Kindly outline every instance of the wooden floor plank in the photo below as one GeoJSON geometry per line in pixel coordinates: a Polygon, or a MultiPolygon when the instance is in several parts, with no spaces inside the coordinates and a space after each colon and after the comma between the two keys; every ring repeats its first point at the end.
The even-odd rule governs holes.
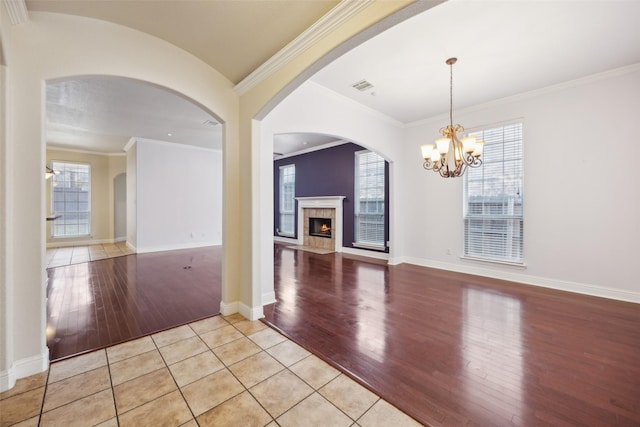
{"type": "Polygon", "coordinates": [[[377,262],[367,262],[342,254],[319,255],[275,245],[275,287],[277,302],[265,308],[265,321],[351,376],[423,423],[434,425],[528,426],[535,425],[640,425],[640,305],[409,265],[387,266],[377,262]]]}
{"type": "Polygon", "coordinates": [[[48,323],[47,343],[52,361],[126,341],[219,313],[221,294],[221,247],[204,248],[122,256],[114,258],[48,269],[48,299],[47,303],[48,323]]]}
{"type": "MultiPolygon", "coordinates": [[[[274,245],[274,278],[277,303],[265,307],[265,321],[426,425],[521,426],[541,425],[640,426],[640,305],[409,265],[388,266],[383,263],[340,254],[321,255],[274,245]]],[[[84,351],[84,347],[110,345],[217,313],[220,300],[221,250],[204,249],[128,256],[84,264],[49,269],[48,306],[50,334],[49,346],[53,360],[84,351]]]]}

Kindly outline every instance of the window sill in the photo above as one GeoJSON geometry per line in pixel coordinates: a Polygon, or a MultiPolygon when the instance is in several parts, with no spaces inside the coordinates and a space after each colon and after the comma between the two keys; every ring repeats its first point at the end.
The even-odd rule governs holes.
{"type": "Polygon", "coordinates": [[[295,238],[295,234],[291,233],[292,234],[288,233],[277,232],[277,235],[280,237],[295,238]]]}
{"type": "Polygon", "coordinates": [[[481,263],[485,263],[503,265],[521,269],[524,269],[528,266],[523,262],[516,262],[496,260],[490,259],[482,258],[467,256],[460,256],[460,259],[464,261],[469,261],[481,263]]]}
{"type": "Polygon", "coordinates": [[[380,251],[385,251],[385,249],[386,249],[384,245],[380,245],[368,244],[364,243],[352,242],[353,247],[357,248],[373,250],[380,251]]]}

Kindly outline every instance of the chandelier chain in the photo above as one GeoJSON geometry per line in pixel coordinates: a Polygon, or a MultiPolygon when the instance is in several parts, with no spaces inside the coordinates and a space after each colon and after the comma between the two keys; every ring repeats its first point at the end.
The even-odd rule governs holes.
{"type": "Polygon", "coordinates": [[[449,62],[450,70],[450,124],[453,129],[452,110],[453,112],[453,79],[452,75],[453,63],[452,61],[450,64],[449,62]]]}

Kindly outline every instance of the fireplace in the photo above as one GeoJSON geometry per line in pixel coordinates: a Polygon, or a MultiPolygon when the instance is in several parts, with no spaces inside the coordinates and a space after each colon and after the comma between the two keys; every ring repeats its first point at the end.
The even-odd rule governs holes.
{"type": "Polygon", "coordinates": [[[312,236],[328,238],[330,239],[332,235],[332,218],[323,218],[309,217],[309,235],[312,236]]]}
{"type": "Polygon", "coordinates": [[[346,196],[317,196],[315,197],[296,197],[298,212],[297,226],[298,236],[297,242],[299,246],[309,247],[329,251],[326,253],[333,252],[342,252],[343,202],[346,196]]]}

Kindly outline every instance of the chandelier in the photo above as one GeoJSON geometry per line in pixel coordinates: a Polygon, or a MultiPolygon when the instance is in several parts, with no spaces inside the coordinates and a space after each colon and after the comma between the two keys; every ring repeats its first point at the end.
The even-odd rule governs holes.
{"type": "Polygon", "coordinates": [[[443,177],[447,178],[452,177],[458,177],[463,175],[468,166],[473,167],[478,167],[482,165],[482,161],[480,157],[483,151],[484,141],[477,141],[475,136],[469,136],[463,137],[461,141],[457,134],[464,132],[464,128],[458,124],[453,124],[452,116],[453,94],[453,86],[452,69],[458,58],[450,58],[445,61],[450,67],[450,124],[438,130],[443,137],[436,140],[434,144],[428,144],[421,146],[422,155],[424,159],[423,167],[428,170],[432,170],[439,173],[443,177]]]}

